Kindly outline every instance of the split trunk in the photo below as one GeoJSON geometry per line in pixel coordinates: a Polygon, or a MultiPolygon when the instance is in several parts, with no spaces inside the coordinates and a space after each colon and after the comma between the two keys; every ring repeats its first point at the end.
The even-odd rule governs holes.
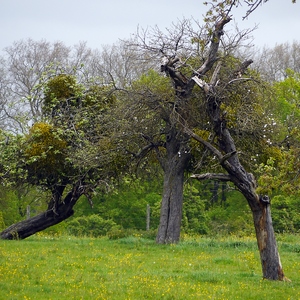
{"type": "Polygon", "coordinates": [[[173,129],[167,137],[166,148],[167,154],[163,162],[164,178],[163,193],[161,205],[160,220],[156,241],[156,242],[161,244],[168,243],[179,243],[182,214],[183,195],[184,173],[190,158],[187,148],[183,146],[185,144],[183,139],[176,137],[177,130],[173,129]]]}

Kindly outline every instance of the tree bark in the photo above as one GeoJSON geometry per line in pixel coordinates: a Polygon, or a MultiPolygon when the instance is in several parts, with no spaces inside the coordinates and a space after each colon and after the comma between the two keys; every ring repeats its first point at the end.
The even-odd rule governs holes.
{"type": "MultiPolygon", "coordinates": [[[[261,259],[263,278],[274,280],[283,280],[285,279],[278,251],[271,215],[270,202],[268,196],[259,196],[256,192],[256,183],[254,177],[251,173],[246,172],[242,165],[240,164],[237,153],[236,156],[229,161],[223,164],[223,167],[227,170],[231,177],[232,181],[235,185],[242,193],[246,199],[251,209],[253,217],[257,241],[261,259]]],[[[229,132],[228,129],[223,129],[222,138],[222,143],[228,148],[232,149],[234,146],[233,141],[229,132]]]]}
{"type": "Polygon", "coordinates": [[[82,194],[82,189],[78,186],[74,186],[72,190],[67,194],[65,198],[50,209],[31,218],[22,221],[12,225],[0,233],[0,238],[9,240],[16,239],[24,239],[34,234],[47,228],[57,224],[65,220],[74,214],[73,208],[79,198],[82,194]]]}
{"type": "Polygon", "coordinates": [[[173,128],[167,138],[166,146],[167,152],[167,156],[162,164],[164,172],[164,178],[163,193],[161,205],[160,220],[156,241],[156,242],[161,244],[168,243],[175,243],[179,242],[180,236],[180,231],[182,215],[183,192],[184,178],[184,173],[190,158],[189,151],[182,145],[184,144],[181,139],[176,138],[177,131],[173,128]]]}
{"type": "Polygon", "coordinates": [[[246,172],[239,162],[237,157],[235,165],[228,165],[225,167],[230,174],[232,181],[245,197],[249,205],[252,212],[258,247],[260,254],[263,278],[273,280],[286,280],[281,263],[276,241],[271,214],[270,201],[268,196],[261,196],[256,193],[256,185],[255,180],[252,174],[246,172]]]}
{"type": "Polygon", "coordinates": [[[165,172],[164,177],[163,195],[161,205],[160,222],[157,235],[156,242],[161,244],[168,243],[175,243],[179,241],[180,237],[180,232],[182,213],[183,191],[183,176],[184,170],[178,172],[171,169],[165,172]]]}
{"type": "Polygon", "coordinates": [[[256,209],[252,211],[258,246],[260,254],[263,276],[263,278],[273,280],[285,280],[285,278],[279,255],[274,231],[272,221],[270,203],[267,196],[263,196],[265,197],[260,198],[260,209],[256,209]]]}

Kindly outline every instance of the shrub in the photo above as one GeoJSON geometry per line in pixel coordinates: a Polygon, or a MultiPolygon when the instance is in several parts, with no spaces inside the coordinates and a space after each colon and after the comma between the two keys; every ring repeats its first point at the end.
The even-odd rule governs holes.
{"type": "Polygon", "coordinates": [[[68,230],[70,234],[77,236],[88,236],[95,237],[104,236],[110,231],[114,228],[119,231],[119,228],[115,222],[111,220],[106,220],[99,216],[99,215],[94,214],[86,217],[78,217],[68,222],[67,230],[68,230]]]}
{"type": "Polygon", "coordinates": [[[300,229],[299,206],[299,202],[297,197],[281,195],[278,195],[273,198],[271,203],[272,207],[272,215],[274,230],[278,232],[295,232],[300,229]]]}
{"type": "Polygon", "coordinates": [[[0,231],[2,231],[5,227],[5,225],[2,212],[0,210],[0,231]]]}

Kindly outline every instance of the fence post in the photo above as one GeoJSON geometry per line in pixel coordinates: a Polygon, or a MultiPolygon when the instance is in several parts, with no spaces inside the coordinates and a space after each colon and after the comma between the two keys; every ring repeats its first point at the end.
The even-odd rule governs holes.
{"type": "Polygon", "coordinates": [[[147,204],[146,215],[146,230],[149,231],[150,227],[150,206],[151,205],[147,204]]]}
{"type": "Polygon", "coordinates": [[[30,205],[27,205],[26,212],[26,216],[28,220],[30,217],[30,205]]]}

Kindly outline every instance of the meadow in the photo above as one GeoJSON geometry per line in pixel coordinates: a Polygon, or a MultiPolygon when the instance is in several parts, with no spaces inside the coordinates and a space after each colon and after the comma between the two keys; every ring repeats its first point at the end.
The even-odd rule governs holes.
{"type": "Polygon", "coordinates": [[[97,238],[62,236],[55,237],[41,234],[19,241],[0,241],[0,299],[144,299],[273,299],[300,299],[300,235],[281,235],[277,237],[282,261],[286,276],[290,278],[292,282],[276,282],[261,279],[261,270],[256,243],[254,237],[245,237],[239,238],[234,236],[210,238],[206,237],[184,237],[183,241],[175,245],[157,245],[154,241],[142,238],[137,235],[111,241],[107,237],[97,238]]]}

